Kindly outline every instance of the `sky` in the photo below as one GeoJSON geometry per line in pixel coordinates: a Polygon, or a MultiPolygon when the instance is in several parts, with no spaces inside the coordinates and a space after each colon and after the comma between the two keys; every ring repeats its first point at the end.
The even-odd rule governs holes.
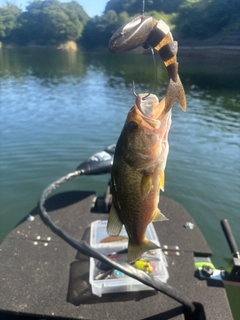
{"type": "Polygon", "coordinates": [[[109,0],[78,0],[78,2],[83,8],[90,17],[94,17],[96,15],[101,15],[103,12],[108,1],[109,0]]]}
{"type": "MultiPolygon", "coordinates": [[[[103,12],[108,1],[109,0],[77,0],[77,1],[83,8],[90,17],[94,17],[96,15],[101,15],[103,12]]],[[[33,1],[31,0],[12,0],[11,3],[15,3],[16,5],[24,10],[30,1],[31,2],[33,1]]],[[[1,6],[7,0],[1,0],[0,2],[1,6]]],[[[59,0],[62,2],[67,2],[71,0],[69,0],[59,0]]]]}

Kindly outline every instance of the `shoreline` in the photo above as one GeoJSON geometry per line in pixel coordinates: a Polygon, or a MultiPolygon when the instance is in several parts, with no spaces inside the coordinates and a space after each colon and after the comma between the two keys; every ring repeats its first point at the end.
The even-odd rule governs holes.
{"type": "Polygon", "coordinates": [[[219,55],[238,56],[240,56],[240,46],[179,46],[178,49],[178,54],[186,54],[191,53],[202,54],[205,56],[219,55]]]}
{"type": "Polygon", "coordinates": [[[229,65],[240,66],[240,46],[195,46],[197,47],[191,46],[179,46],[178,50],[178,54],[177,54],[179,58],[184,59],[204,61],[217,64],[222,63],[226,63],[224,64],[229,65]]]}
{"type": "MultiPolygon", "coordinates": [[[[240,65],[240,46],[203,46],[180,45],[178,48],[178,56],[182,58],[193,58],[219,62],[219,61],[228,59],[228,62],[235,63],[240,65]]],[[[3,44],[0,46],[0,50],[3,49],[27,49],[25,48],[34,49],[41,49],[39,50],[49,49],[68,52],[84,51],[88,51],[90,50],[80,46],[76,45],[73,49],[73,45],[69,46],[60,45],[52,46],[47,46],[35,45],[33,44],[24,46],[20,46],[13,44],[3,44]]],[[[128,53],[132,54],[133,53],[143,54],[147,54],[148,52],[141,48],[138,48],[128,53]]],[[[92,50],[97,51],[107,51],[107,48],[101,47],[96,47],[92,50]]]]}

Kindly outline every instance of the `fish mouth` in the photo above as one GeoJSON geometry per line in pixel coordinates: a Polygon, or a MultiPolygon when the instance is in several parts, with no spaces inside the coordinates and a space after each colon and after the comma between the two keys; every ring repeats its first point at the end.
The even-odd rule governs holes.
{"type": "Polygon", "coordinates": [[[146,94],[139,94],[136,98],[136,105],[138,109],[141,113],[143,118],[149,125],[155,129],[159,129],[161,124],[161,116],[165,107],[165,99],[162,99],[159,103],[159,100],[157,96],[153,94],[148,95],[146,94]]]}

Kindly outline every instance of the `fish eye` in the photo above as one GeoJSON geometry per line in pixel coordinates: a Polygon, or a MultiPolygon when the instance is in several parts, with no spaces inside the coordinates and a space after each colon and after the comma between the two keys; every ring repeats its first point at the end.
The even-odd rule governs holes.
{"type": "Polygon", "coordinates": [[[138,128],[138,124],[136,122],[132,121],[127,123],[127,127],[130,132],[135,132],[138,128]]]}

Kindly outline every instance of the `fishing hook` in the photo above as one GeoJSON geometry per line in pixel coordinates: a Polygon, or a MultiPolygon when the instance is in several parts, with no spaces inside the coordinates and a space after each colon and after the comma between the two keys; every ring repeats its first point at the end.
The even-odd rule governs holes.
{"type": "MultiPolygon", "coordinates": [[[[154,81],[151,91],[147,95],[142,98],[142,100],[144,100],[152,94],[155,88],[157,76],[157,70],[155,58],[154,51],[152,47],[150,46],[148,47],[150,47],[153,59],[154,67],[154,81]]],[[[135,84],[133,79],[132,87],[132,91],[135,97],[137,97],[138,96],[135,91],[135,84]]]]}

